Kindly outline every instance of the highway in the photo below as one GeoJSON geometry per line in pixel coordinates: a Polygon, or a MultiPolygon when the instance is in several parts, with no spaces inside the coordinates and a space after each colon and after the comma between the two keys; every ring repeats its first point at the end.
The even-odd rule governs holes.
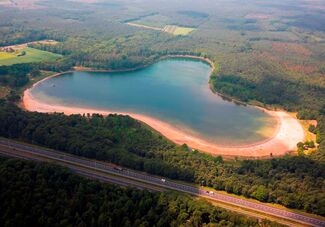
{"type": "MultiPolygon", "coordinates": [[[[37,147],[27,145],[0,138],[0,154],[7,156],[39,161],[50,161],[60,165],[65,166],[71,169],[75,172],[90,178],[94,178],[103,181],[126,186],[132,186],[143,189],[144,188],[154,191],[174,190],[205,198],[214,201],[237,207],[260,214],[266,215],[266,217],[275,217],[275,220],[283,220],[283,223],[293,226],[325,226],[325,219],[313,217],[283,209],[278,208],[265,204],[231,196],[221,193],[209,191],[196,187],[176,182],[166,179],[134,171],[106,163],[83,158],[37,147]]],[[[256,217],[261,217],[257,215],[256,217]]]]}

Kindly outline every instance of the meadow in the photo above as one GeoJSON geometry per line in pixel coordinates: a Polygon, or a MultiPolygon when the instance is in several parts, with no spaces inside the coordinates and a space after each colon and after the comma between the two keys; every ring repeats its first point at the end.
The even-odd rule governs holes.
{"type": "Polygon", "coordinates": [[[57,54],[28,47],[22,49],[17,53],[0,52],[0,66],[7,65],[19,64],[24,63],[43,62],[47,62],[54,61],[60,58],[62,56],[58,54],[57,54]]]}
{"type": "MultiPolygon", "coordinates": [[[[155,30],[165,32],[176,36],[180,35],[181,36],[186,36],[188,35],[195,30],[195,27],[190,27],[182,26],[181,24],[179,25],[169,17],[158,13],[152,13],[150,14],[141,16],[134,18],[128,19],[125,21],[127,25],[155,30]]],[[[186,12],[180,11],[179,15],[180,14],[184,14],[186,15],[190,12],[184,11],[186,12]]],[[[190,15],[193,15],[193,12],[191,10],[190,15]]]]}
{"type": "Polygon", "coordinates": [[[194,28],[184,27],[177,26],[173,25],[166,25],[163,30],[165,32],[170,33],[177,36],[178,35],[185,36],[189,34],[195,30],[194,28]]]}

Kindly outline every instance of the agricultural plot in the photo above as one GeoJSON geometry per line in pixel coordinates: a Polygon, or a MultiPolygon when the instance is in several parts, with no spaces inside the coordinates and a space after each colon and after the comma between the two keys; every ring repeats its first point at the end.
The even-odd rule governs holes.
{"type": "Polygon", "coordinates": [[[163,28],[150,26],[142,24],[129,22],[130,23],[125,23],[131,26],[137,27],[154,30],[165,32],[173,35],[178,36],[179,35],[184,36],[188,35],[195,30],[194,28],[184,27],[173,25],[167,25],[164,27],[163,28]]]}
{"type": "Polygon", "coordinates": [[[125,23],[131,26],[138,27],[160,31],[175,35],[175,36],[180,35],[185,36],[189,34],[195,30],[194,28],[188,27],[183,26],[171,25],[170,24],[174,23],[171,18],[168,17],[160,14],[154,14],[152,15],[144,16],[129,20],[125,21],[127,22],[125,23]]]}
{"type": "Polygon", "coordinates": [[[194,28],[184,27],[177,26],[173,25],[166,25],[163,30],[165,32],[175,35],[180,35],[185,36],[189,34],[195,30],[194,28]]]}
{"type": "Polygon", "coordinates": [[[12,59],[10,58],[14,58],[17,56],[15,54],[6,52],[0,52],[0,61],[3,60],[12,59]]]}
{"type": "Polygon", "coordinates": [[[0,52],[0,65],[10,65],[22,63],[41,62],[55,61],[56,60],[62,56],[58,54],[57,54],[32,48],[27,47],[27,48],[22,49],[18,52],[11,53],[5,52],[0,52]]]}

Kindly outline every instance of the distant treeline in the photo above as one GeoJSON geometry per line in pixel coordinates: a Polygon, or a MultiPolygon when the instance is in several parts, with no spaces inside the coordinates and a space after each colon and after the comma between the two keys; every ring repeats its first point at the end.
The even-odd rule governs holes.
{"type": "Polygon", "coordinates": [[[272,202],[282,204],[288,207],[299,209],[318,214],[325,215],[325,164],[303,156],[276,158],[269,160],[234,161],[224,162],[221,157],[214,157],[197,152],[190,151],[187,146],[176,146],[172,144],[163,137],[137,121],[127,116],[111,115],[104,117],[99,115],[87,116],[74,115],[68,116],[61,114],[47,114],[23,111],[13,104],[3,101],[0,106],[0,136],[19,140],[55,149],[72,154],[112,162],[130,168],[174,179],[182,180],[212,187],[218,190],[222,190],[244,196],[257,199],[264,202],[272,202]]]}
{"type": "Polygon", "coordinates": [[[150,65],[159,59],[160,57],[173,54],[184,54],[201,56],[201,54],[195,51],[178,49],[154,49],[149,47],[159,40],[163,43],[170,38],[167,37],[157,37],[157,40],[152,41],[152,37],[147,34],[142,34],[142,36],[126,36],[109,40],[101,40],[101,42],[96,42],[92,40],[79,37],[77,38],[70,38],[64,42],[54,45],[36,44],[32,44],[31,47],[60,54],[65,55],[64,61],[74,66],[80,66],[89,67],[97,69],[110,70],[139,68],[150,65]]]}
{"type": "Polygon", "coordinates": [[[260,222],[256,219],[242,216],[213,206],[205,201],[201,201],[186,195],[175,193],[152,193],[131,188],[123,188],[98,182],[74,175],[67,169],[57,166],[16,160],[4,159],[0,158],[0,226],[74,226],[78,227],[91,226],[177,226],[185,225],[190,226],[201,226],[209,224],[220,226],[281,226],[273,222],[265,221],[260,222]]]}
{"type": "Polygon", "coordinates": [[[14,31],[3,36],[0,40],[0,47],[3,46],[7,46],[11,45],[22,44],[28,42],[34,41],[43,40],[47,38],[47,36],[44,32],[36,30],[21,30],[19,36],[19,31],[15,30],[14,31]]]}

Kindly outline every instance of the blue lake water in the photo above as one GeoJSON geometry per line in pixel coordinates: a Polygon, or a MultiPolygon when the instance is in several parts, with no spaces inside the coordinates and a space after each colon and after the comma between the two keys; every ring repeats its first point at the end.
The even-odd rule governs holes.
{"type": "Polygon", "coordinates": [[[209,89],[208,82],[211,69],[209,65],[201,61],[186,59],[169,59],[163,60],[144,69],[131,72],[105,73],[91,72],[75,72],[51,78],[40,83],[32,89],[32,95],[39,100],[52,104],[81,107],[87,107],[112,111],[131,112],[150,116],[171,124],[191,135],[206,139],[208,141],[226,145],[239,145],[258,142],[267,138],[275,130],[276,120],[259,109],[252,107],[240,106],[224,100],[209,89]]]}

